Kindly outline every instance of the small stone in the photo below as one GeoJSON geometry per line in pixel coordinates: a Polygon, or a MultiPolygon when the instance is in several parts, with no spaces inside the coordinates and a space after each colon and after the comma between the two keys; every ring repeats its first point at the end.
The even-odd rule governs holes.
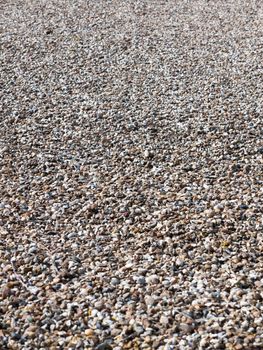
{"type": "Polygon", "coordinates": [[[33,254],[37,252],[38,250],[36,246],[33,246],[29,248],[28,252],[29,254],[33,254]]]}
{"type": "Polygon", "coordinates": [[[85,335],[88,337],[93,337],[95,334],[93,330],[91,329],[86,329],[85,331],[85,335]]]}
{"type": "Polygon", "coordinates": [[[67,237],[69,239],[77,237],[77,233],[76,232],[72,232],[68,234],[67,237]]]}
{"type": "Polygon", "coordinates": [[[111,280],[111,284],[115,286],[120,284],[120,280],[117,278],[113,277],[111,280]]]}
{"type": "Polygon", "coordinates": [[[99,310],[99,311],[103,309],[104,308],[104,304],[103,301],[98,301],[94,303],[94,305],[95,309],[99,310]]]}
{"type": "Polygon", "coordinates": [[[183,259],[177,258],[175,263],[176,263],[177,266],[181,266],[184,265],[184,261],[182,260],[183,259]]]}
{"type": "Polygon", "coordinates": [[[159,278],[158,275],[154,274],[154,275],[147,276],[146,278],[146,282],[150,284],[156,284],[159,282],[159,278]]]}
{"type": "Polygon", "coordinates": [[[2,293],[2,298],[4,299],[8,298],[11,294],[11,289],[7,287],[4,287],[2,290],[1,295],[2,293]]]}
{"type": "Polygon", "coordinates": [[[12,339],[17,341],[21,339],[21,334],[19,333],[13,332],[11,335],[12,339]]]}
{"type": "Polygon", "coordinates": [[[160,322],[161,324],[166,326],[167,325],[169,324],[169,320],[168,317],[167,317],[163,315],[160,317],[160,322]]]}
{"type": "Polygon", "coordinates": [[[111,345],[107,342],[104,342],[100,344],[96,347],[96,350],[111,350],[113,349],[111,345]]]}
{"type": "Polygon", "coordinates": [[[180,323],[180,328],[184,333],[189,334],[187,333],[192,333],[192,332],[194,328],[191,324],[187,324],[183,323],[181,325],[180,323]]]}
{"type": "Polygon", "coordinates": [[[153,305],[155,301],[154,302],[154,298],[148,295],[147,294],[144,298],[145,302],[148,307],[153,305]]]}
{"type": "Polygon", "coordinates": [[[144,328],[140,325],[136,323],[134,323],[133,328],[136,333],[140,335],[140,334],[144,333],[144,328]]]}
{"type": "Polygon", "coordinates": [[[144,151],[144,156],[145,158],[149,158],[150,156],[150,152],[147,150],[144,151]]]}
{"type": "Polygon", "coordinates": [[[139,276],[137,279],[137,283],[140,285],[145,285],[146,284],[146,280],[144,276],[139,276]]]}
{"type": "Polygon", "coordinates": [[[239,207],[240,209],[245,210],[249,208],[248,205],[244,204],[241,204],[239,207]]]}

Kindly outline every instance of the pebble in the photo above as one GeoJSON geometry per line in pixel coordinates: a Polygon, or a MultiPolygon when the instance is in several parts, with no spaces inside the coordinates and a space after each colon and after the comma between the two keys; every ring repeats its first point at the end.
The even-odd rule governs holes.
{"type": "Polygon", "coordinates": [[[163,315],[160,317],[160,323],[163,325],[168,325],[169,324],[169,320],[168,317],[167,317],[163,315]]]}
{"type": "Polygon", "coordinates": [[[148,295],[147,294],[144,298],[145,302],[147,306],[152,306],[154,303],[155,302],[153,297],[152,297],[148,295]]]}
{"type": "Polygon", "coordinates": [[[180,329],[183,331],[181,332],[187,333],[191,333],[193,331],[194,327],[191,325],[182,323],[181,325],[180,323],[180,329]]]}
{"type": "Polygon", "coordinates": [[[88,337],[93,337],[94,335],[94,331],[91,329],[86,329],[85,331],[85,335],[88,337]]]}
{"type": "Polygon", "coordinates": [[[100,310],[102,310],[104,308],[104,304],[103,301],[96,301],[94,304],[95,309],[100,310]]]}
{"type": "Polygon", "coordinates": [[[110,350],[114,349],[112,347],[109,343],[105,342],[100,344],[96,347],[96,350],[110,350]]]}
{"type": "Polygon", "coordinates": [[[120,280],[119,279],[114,277],[114,278],[111,279],[111,284],[115,286],[120,284],[120,280]]]}
{"type": "Polygon", "coordinates": [[[36,246],[32,246],[34,247],[30,247],[30,249],[28,251],[29,254],[33,254],[37,252],[38,250],[36,246]]]}
{"type": "Polygon", "coordinates": [[[146,282],[152,284],[157,284],[159,281],[159,276],[154,274],[154,275],[147,276],[146,278],[146,282]]]}
{"type": "Polygon", "coordinates": [[[1,292],[1,295],[3,299],[4,299],[8,298],[11,294],[11,289],[7,287],[4,287],[1,292]]]}
{"type": "Polygon", "coordinates": [[[134,325],[133,328],[136,333],[140,335],[140,334],[144,333],[144,328],[142,326],[138,325],[134,325]]]}
{"type": "Polygon", "coordinates": [[[138,276],[140,277],[136,278],[136,282],[140,285],[145,285],[146,284],[146,280],[144,276],[138,276]]]}

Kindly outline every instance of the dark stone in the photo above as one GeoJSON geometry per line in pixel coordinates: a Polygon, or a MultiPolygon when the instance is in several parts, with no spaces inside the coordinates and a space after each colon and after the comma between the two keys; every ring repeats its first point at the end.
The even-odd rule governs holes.
{"type": "Polygon", "coordinates": [[[96,350],[111,350],[113,349],[111,345],[107,342],[104,342],[100,344],[96,347],[96,350]]]}
{"type": "Polygon", "coordinates": [[[11,334],[12,339],[15,340],[20,340],[21,339],[21,335],[18,333],[15,332],[11,334]]]}

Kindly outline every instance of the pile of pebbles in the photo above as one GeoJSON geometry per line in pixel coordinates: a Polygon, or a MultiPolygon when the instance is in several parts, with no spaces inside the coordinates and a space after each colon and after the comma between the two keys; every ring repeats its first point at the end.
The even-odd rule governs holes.
{"type": "Polygon", "coordinates": [[[263,85],[263,8],[261,0],[161,1],[157,0],[69,1],[62,0],[2,2],[1,71],[0,177],[0,349],[95,349],[99,350],[244,349],[262,349],[263,345],[263,127],[262,123],[263,85]]]}

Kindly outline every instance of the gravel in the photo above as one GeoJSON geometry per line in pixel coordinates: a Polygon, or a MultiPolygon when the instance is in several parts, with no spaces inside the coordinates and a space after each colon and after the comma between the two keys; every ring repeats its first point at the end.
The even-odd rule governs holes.
{"type": "Polygon", "coordinates": [[[1,73],[0,166],[0,349],[115,349],[156,349],[160,350],[183,349],[263,349],[263,131],[262,119],[263,85],[263,6],[260,0],[132,1],[116,1],[15,0],[2,2],[1,73]]]}

